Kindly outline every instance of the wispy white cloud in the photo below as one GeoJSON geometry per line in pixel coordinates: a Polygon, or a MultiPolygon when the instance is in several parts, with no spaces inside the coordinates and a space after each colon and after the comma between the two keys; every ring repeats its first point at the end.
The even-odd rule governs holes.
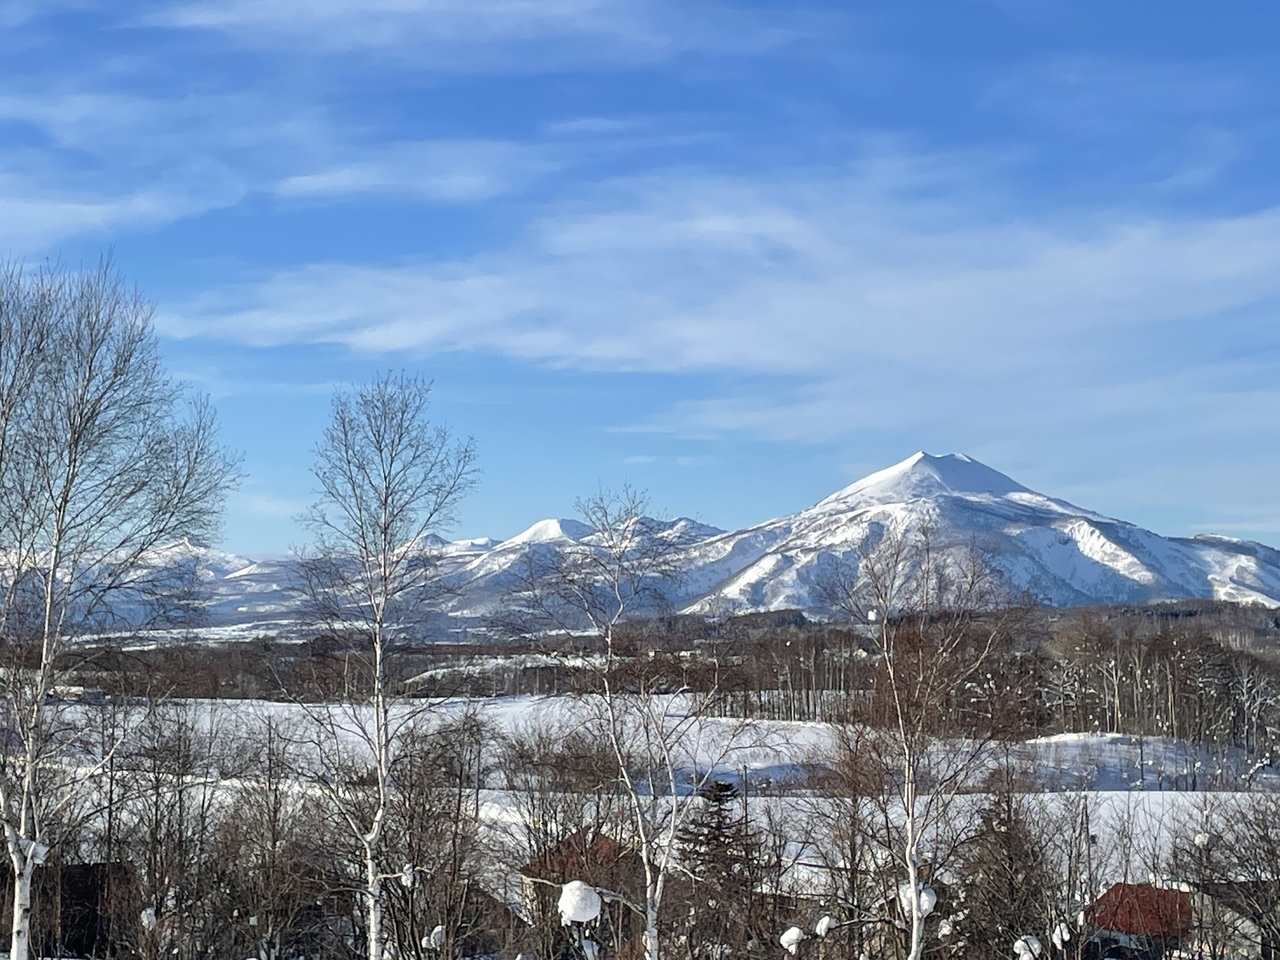
{"type": "Polygon", "coordinates": [[[707,455],[683,455],[666,458],[653,455],[632,455],[623,458],[622,463],[626,465],[646,465],[658,463],[669,463],[677,467],[684,468],[702,466],[712,463],[714,459],[707,455]]]}
{"type": "MultiPolygon", "coordinates": [[[[615,182],[548,212],[507,250],[457,262],[411,261],[385,267],[332,263],[282,271],[265,281],[192,301],[162,318],[174,336],[213,335],[250,344],[333,343],[373,353],[474,351],[581,369],[677,373],[722,372],[758,382],[637,418],[637,428],[705,437],[737,433],[768,439],[814,441],[866,429],[927,429],[944,421],[961,434],[1004,428],[1080,430],[1082,422],[1140,425],[1168,404],[1224,413],[1242,400],[1196,401],[1241,375],[1239,366],[1225,360],[1189,388],[1185,374],[1234,329],[1252,349],[1280,343],[1280,335],[1239,319],[1280,299],[1272,251],[1280,244],[1280,207],[1237,216],[1145,217],[1099,210],[1037,218],[985,212],[967,184],[975,172],[942,159],[879,157],[849,174],[795,173],[766,182],[689,175],[615,182]]],[[[1280,390],[1263,384],[1255,404],[1280,401],[1280,390]]]]}
{"type": "Polygon", "coordinates": [[[1192,127],[1185,135],[1176,156],[1165,162],[1171,171],[1162,179],[1157,180],[1156,186],[1177,190],[1205,188],[1214,184],[1231,166],[1245,155],[1246,151],[1240,136],[1212,124],[1200,124],[1192,127]]]}
{"type": "Polygon", "coordinates": [[[108,241],[122,231],[163,226],[185,217],[232,205],[242,199],[243,191],[235,182],[217,178],[133,188],[124,191],[96,189],[72,190],[65,186],[45,183],[33,177],[0,175],[0,221],[3,225],[5,241],[13,252],[47,249],[71,237],[98,237],[108,241]]]}
{"type": "Polygon", "coordinates": [[[71,7],[84,6],[88,0],[0,0],[0,27],[12,29],[57,10],[71,7]]]}
{"type": "Polygon", "coordinates": [[[340,383],[336,380],[309,381],[283,380],[241,376],[211,367],[207,369],[179,368],[172,374],[180,382],[197,388],[215,398],[246,396],[329,396],[340,383]]]}
{"type": "Polygon", "coordinates": [[[195,97],[141,96],[110,92],[89,93],[69,81],[66,89],[45,88],[0,94],[0,126],[6,126],[11,147],[0,161],[0,216],[5,224],[6,240],[20,250],[41,250],[75,237],[112,235],[167,226],[172,222],[234,205],[272,176],[271,165],[318,138],[317,126],[277,116],[278,123],[268,122],[263,105],[240,95],[215,95],[195,97]]]}
{"type": "Polygon", "coordinates": [[[589,207],[585,201],[548,214],[508,251],[456,262],[414,262],[391,266],[323,264],[280,272],[267,283],[187,307],[187,316],[202,316],[226,336],[265,343],[334,342],[365,350],[487,349],[568,365],[666,371],[722,368],[742,371],[811,373],[853,360],[968,355],[999,346],[1001,358],[1049,363],[1075,338],[1242,308],[1280,293],[1270,250],[1280,235],[1280,208],[1234,217],[1121,219],[1105,224],[1097,214],[1058,223],[1010,219],[985,223],[979,210],[966,224],[933,198],[870,194],[856,177],[776,183],[693,178],[615,183],[602,189],[589,207]]]}
{"type": "Polygon", "coordinates": [[[0,212],[11,249],[28,251],[48,248],[72,238],[150,229],[237,204],[252,193],[319,202],[362,195],[390,194],[424,202],[471,203],[523,189],[574,158],[538,143],[478,139],[379,140],[330,117],[303,101],[280,107],[247,92],[180,96],[87,92],[71,87],[0,95],[0,124],[14,132],[14,144],[0,160],[0,212]]]}
{"type": "Polygon", "coordinates": [[[1042,120],[1091,134],[1121,131],[1129,124],[1191,115],[1222,116],[1255,106],[1262,92],[1228,61],[1142,59],[1077,52],[1034,59],[1006,69],[987,91],[986,101],[1030,114],[1042,120]]]}
{"type": "Polygon", "coordinates": [[[552,153],[540,145],[503,141],[443,140],[385,144],[348,151],[358,157],[311,172],[292,175],[281,180],[275,189],[281,196],[304,197],[346,196],[370,193],[389,193],[411,196],[430,201],[471,202],[488,199],[525,187],[559,165],[552,153]]]}
{"type": "Polygon", "coordinates": [[[1225,60],[1178,60],[1140,59],[1078,52],[1034,59],[1004,69],[983,97],[984,106],[1016,116],[1041,151],[1058,148],[1061,137],[1093,145],[1091,156],[1096,164],[1133,181],[1169,189],[1199,189],[1211,183],[1247,152],[1248,137],[1261,131],[1247,119],[1260,112],[1274,113],[1274,94],[1250,80],[1245,66],[1225,60]]]}
{"type": "Polygon", "coordinates": [[[221,32],[237,45],[323,53],[375,51],[380,55],[394,54],[422,70],[456,72],[519,72],[575,62],[607,67],[664,60],[685,50],[755,52],[791,41],[809,32],[797,16],[781,26],[777,16],[758,16],[751,11],[708,4],[685,4],[661,0],[375,0],[357,4],[336,0],[189,0],[164,6],[142,18],[145,25],[221,32]]]}
{"type": "Polygon", "coordinates": [[[149,24],[258,34],[258,39],[319,41],[323,46],[377,46],[425,39],[462,40],[480,37],[493,40],[574,33],[614,32],[633,17],[635,5],[627,0],[384,0],[376,0],[356,5],[337,0],[195,0],[170,4],[144,18],[149,24]]]}
{"type": "Polygon", "coordinates": [[[544,132],[552,136],[585,136],[617,134],[631,130],[640,125],[641,121],[631,119],[591,116],[556,121],[545,125],[544,132]]]}
{"type": "MultiPolygon", "coordinates": [[[[557,170],[635,146],[617,143],[624,133],[636,134],[635,121],[588,117],[567,120],[558,131],[545,121],[521,138],[477,134],[456,123],[442,136],[434,124],[417,125],[399,109],[353,112],[315,72],[335,51],[359,49],[393,54],[384,69],[361,74],[359,84],[375,100],[390,77],[400,79],[419,70],[505,69],[514,62],[528,69],[595,62],[602,66],[665,57],[689,47],[753,50],[784,42],[797,31],[778,26],[778,18],[653,0],[381,0],[355,5],[327,0],[182,0],[153,6],[133,25],[149,25],[148,44],[114,56],[93,55],[56,62],[34,56],[0,81],[0,132],[7,144],[0,162],[0,212],[6,215],[7,243],[21,253],[38,253],[77,237],[151,230],[259,195],[321,203],[379,194],[432,203],[476,203],[526,190],[557,170]],[[192,82],[172,84],[176,58],[185,57],[191,30],[213,31],[237,47],[289,47],[298,70],[197,71],[192,82]]],[[[50,43],[37,5],[7,0],[0,15],[12,28],[4,44],[50,43]]],[[[131,14],[88,3],[78,24],[89,30],[106,26],[135,41],[144,33],[119,29],[131,14]]]]}

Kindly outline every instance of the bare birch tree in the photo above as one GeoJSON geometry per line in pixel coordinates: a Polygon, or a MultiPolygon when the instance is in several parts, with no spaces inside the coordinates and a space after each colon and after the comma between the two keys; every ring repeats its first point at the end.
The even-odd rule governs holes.
{"type": "Polygon", "coordinates": [[[66,665],[67,643],[104,625],[137,624],[165,602],[176,580],[154,560],[156,549],[181,538],[203,538],[213,532],[235,471],[233,458],[217,444],[213,411],[202,401],[184,404],[180,386],[165,374],[151,323],[152,308],[105,263],[92,272],[45,270],[29,273],[11,265],[0,269],[0,639],[6,651],[0,666],[0,708],[8,734],[0,770],[0,823],[15,879],[10,953],[12,960],[26,960],[29,947],[32,874],[47,851],[45,824],[74,801],[101,765],[72,715],[51,696],[66,665]]]}
{"type": "Polygon", "coordinates": [[[668,596],[680,577],[680,553],[690,541],[685,521],[664,522],[648,516],[649,502],[644,494],[626,486],[620,491],[604,490],[577,503],[580,518],[592,531],[578,543],[552,551],[530,548],[524,575],[510,603],[518,621],[522,616],[525,630],[584,634],[598,645],[597,691],[584,699],[584,731],[606,743],[613,760],[624,809],[626,833],[634,842],[644,877],[643,902],[627,904],[643,919],[646,960],[659,960],[662,901],[672,872],[682,869],[677,842],[681,830],[700,806],[699,797],[739,733],[711,720],[709,708],[719,694],[715,664],[700,689],[663,690],[666,679],[649,678],[640,663],[627,663],[619,649],[619,627],[628,619],[666,612],[668,596]]]}
{"type": "Polygon", "coordinates": [[[968,545],[942,549],[929,525],[911,528],[886,526],[853,565],[833,571],[821,588],[830,603],[877,640],[880,661],[868,720],[880,731],[857,725],[847,729],[849,749],[866,753],[873,769],[882,770],[881,782],[897,811],[880,817],[888,851],[902,879],[895,897],[906,925],[904,949],[906,960],[919,960],[926,948],[926,920],[932,909],[925,854],[935,829],[947,821],[954,799],[981,765],[988,731],[973,726],[966,714],[967,688],[1008,633],[1010,603],[999,579],[979,551],[968,545]]]}
{"type": "MultiPolygon", "coordinates": [[[[447,427],[429,422],[430,383],[412,375],[387,373],[363,387],[335,393],[330,421],[316,449],[312,472],[319,486],[317,499],[301,520],[314,536],[314,549],[302,558],[306,595],[319,623],[357,643],[364,658],[339,722],[326,707],[313,711],[324,737],[353,739],[367,762],[369,804],[340,804],[341,817],[358,842],[363,860],[363,884],[368,959],[381,960],[384,947],[384,832],[390,804],[398,742],[421,711],[393,709],[399,693],[388,669],[388,657],[395,644],[415,637],[438,595],[435,586],[439,554],[433,536],[453,521],[458,502],[477,482],[474,442],[456,439],[447,427]]],[[[353,756],[333,745],[348,778],[353,756]]],[[[328,778],[337,800],[344,785],[328,778]]]]}

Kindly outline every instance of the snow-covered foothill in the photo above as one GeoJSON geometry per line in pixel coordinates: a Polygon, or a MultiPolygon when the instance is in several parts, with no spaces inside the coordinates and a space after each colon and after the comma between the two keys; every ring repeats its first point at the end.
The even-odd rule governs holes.
{"type": "MultiPolygon", "coordinates": [[[[817,585],[826,572],[871,550],[887,530],[930,527],[935,548],[945,557],[977,545],[1010,587],[1052,607],[1184,599],[1215,599],[1280,607],[1280,549],[1221,536],[1167,537],[1036,491],[965,454],[932,455],[922,451],[851,484],[808,508],[728,533],[691,520],[645,521],[653,534],[679,543],[676,563],[682,574],[673,602],[684,611],[697,614],[797,609],[820,615],[828,613],[817,585]]],[[[302,578],[296,560],[285,557],[251,559],[183,542],[155,551],[154,565],[192,564],[209,595],[199,635],[220,639],[248,639],[263,634],[288,636],[299,629],[302,578]]],[[[589,526],[573,519],[546,519],[505,540],[478,538],[432,543],[450,597],[446,610],[452,631],[480,630],[508,598],[531,552],[549,557],[567,550],[591,549],[598,539],[589,526]]],[[[161,642],[190,638],[190,630],[157,631],[161,642]]]]}

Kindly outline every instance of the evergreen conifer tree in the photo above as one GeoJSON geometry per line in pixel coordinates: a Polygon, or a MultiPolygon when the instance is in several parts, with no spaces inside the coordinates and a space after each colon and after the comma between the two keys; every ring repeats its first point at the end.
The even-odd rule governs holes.
{"type": "Polygon", "coordinates": [[[1044,938],[1053,925],[1049,905],[1056,886],[1050,866],[1017,797],[1009,791],[995,796],[981,814],[981,824],[962,859],[961,914],[955,925],[955,935],[950,944],[968,960],[984,960],[988,958],[1008,958],[1018,937],[1029,934],[1044,938]]]}
{"type": "Polygon", "coordinates": [[[716,780],[702,791],[702,805],[677,834],[677,846],[682,863],[687,871],[689,909],[682,922],[682,936],[692,958],[713,957],[726,948],[738,952],[755,934],[759,913],[755,908],[763,872],[762,843],[750,820],[738,789],[728,782],[716,780]]]}

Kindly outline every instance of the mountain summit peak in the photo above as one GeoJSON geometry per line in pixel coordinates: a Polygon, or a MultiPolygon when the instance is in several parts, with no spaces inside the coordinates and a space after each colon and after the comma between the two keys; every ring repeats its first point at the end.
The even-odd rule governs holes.
{"type": "Polygon", "coordinates": [[[900,502],[941,494],[964,496],[1003,496],[1013,493],[1030,493],[1028,489],[1005,475],[962,453],[934,455],[920,450],[900,462],[864,477],[822,501],[820,506],[856,499],[883,503],[900,502]]]}

